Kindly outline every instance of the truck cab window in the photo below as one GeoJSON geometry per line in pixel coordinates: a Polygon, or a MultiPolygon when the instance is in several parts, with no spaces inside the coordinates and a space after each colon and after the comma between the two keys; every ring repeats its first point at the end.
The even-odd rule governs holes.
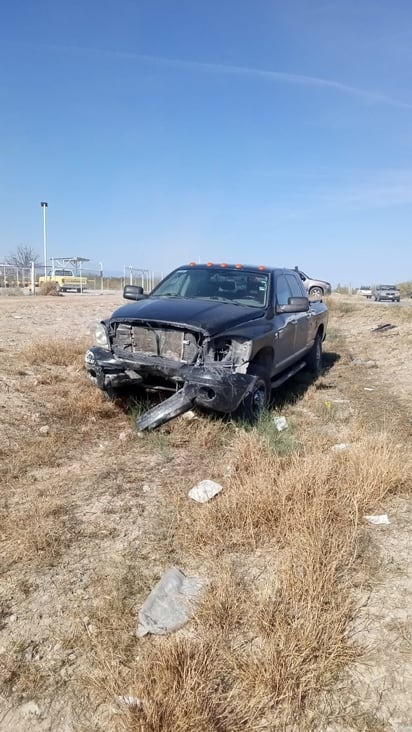
{"type": "Polygon", "coordinates": [[[276,283],[276,301],[278,305],[288,305],[288,300],[292,295],[291,291],[289,286],[285,275],[278,275],[276,283]]]}

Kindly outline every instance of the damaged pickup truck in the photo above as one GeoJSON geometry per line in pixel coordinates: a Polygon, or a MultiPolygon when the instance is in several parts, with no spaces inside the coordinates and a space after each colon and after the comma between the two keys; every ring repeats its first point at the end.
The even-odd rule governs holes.
{"type": "Polygon", "coordinates": [[[95,345],[88,350],[85,357],[86,369],[93,383],[112,398],[121,390],[138,387],[148,391],[158,391],[171,395],[137,419],[138,430],[153,429],[195,406],[253,421],[269,404],[272,390],[304,368],[315,374],[320,373],[322,357],[322,343],[326,335],[328,309],[322,301],[310,302],[297,272],[293,270],[241,265],[191,263],[174,270],[159,283],[150,294],[144,294],[142,288],[130,285],[124,288],[123,298],[135,301],[118,308],[110,318],[96,325],[94,331],[95,345]]]}

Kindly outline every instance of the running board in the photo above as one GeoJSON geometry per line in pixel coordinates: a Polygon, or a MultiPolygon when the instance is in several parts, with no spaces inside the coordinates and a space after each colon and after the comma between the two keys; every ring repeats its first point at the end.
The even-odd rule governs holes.
{"type": "Polygon", "coordinates": [[[304,361],[285,372],[276,380],[271,382],[271,388],[274,389],[281,385],[286,381],[292,377],[306,366],[306,362],[304,361]]]}

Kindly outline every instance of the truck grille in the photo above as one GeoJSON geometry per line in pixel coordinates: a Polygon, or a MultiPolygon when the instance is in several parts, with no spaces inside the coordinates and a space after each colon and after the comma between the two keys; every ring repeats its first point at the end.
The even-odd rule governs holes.
{"type": "Polygon", "coordinates": [[[113,341],[113,346],[135,354],[142,353],[152,356],[158,356],[186,363],[194,363],[198,352],[198,343],[194,333],[183,330],[157,327],[137,326],[121,323],[116,326],[113,341]]]}

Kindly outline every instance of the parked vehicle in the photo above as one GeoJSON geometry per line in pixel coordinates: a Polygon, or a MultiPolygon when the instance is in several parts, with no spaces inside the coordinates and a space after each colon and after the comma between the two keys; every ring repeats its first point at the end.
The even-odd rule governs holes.
{"type": "Polygon", "coordinates": [[[297,271],[303,283],[304,287],[310,298],[321,298],[325,295],[331,295],[332,289],[331,285],[329,282],[317,279],[313,279],[307,275],[297,267],[295,267],[295,271],[297,271]]]}
{"type": "Polygon", "coordinates": [[[361,285],[359,289],[358,290],[358,294],[363,296],[367,298],[367,299],[371,299],[372,297],[373,291],[371,286],[367,286],[361,285]]]}
{"type": "Polygon", "coordinates": [[[87,277],[75,275],[72,270],[66,269],[55,269],[48,275],[39,277],[38,284],[41,285],[42,283],[51,281],[56,283],[56,290],[63,292],[73,290],[77,292],[87,289],[88,281],[87,277]]]}
{"type": "Polygon", "coordinates": [[[124,298],[135,301],[121,307],[106,320],[97,324],[94,331],[95,345],[87,351],[85,358],[87,372],[94,384],[112,397],[120,389],[135,387],[172,394],[170,398],[153,408],[137,421],[138,429],[152,429],[197,405],[221,413],[232,414],[253,420],[270,402],[271,390],[305,367],[314,374],[321,370],[322,346],[326,333],[328,314],[327,306],[321,302],[310,303],[298,273],[293,270],[241,265],[197,265],[193,263],[174,270],[146,296],[141,287],[129,285],[124,288],[124,298]]]}
{"type": "Polygon", "coordinates": [[[400,292],[395,285],[376,285],[373,293],[375,301],[385,301],[400,302],[400,292]]]}

